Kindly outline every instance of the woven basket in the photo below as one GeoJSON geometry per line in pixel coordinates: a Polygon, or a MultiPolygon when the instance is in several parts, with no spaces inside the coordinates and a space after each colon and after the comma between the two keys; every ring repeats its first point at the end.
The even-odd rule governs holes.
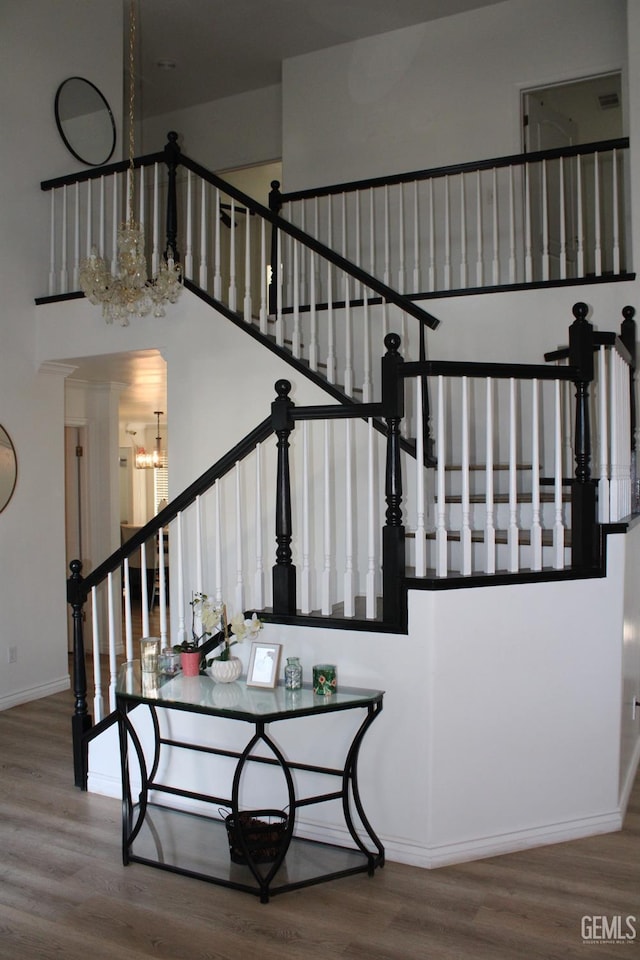
{"type": "Polygon", "coordinates": [[[241,811],[236,819],[232,813],[224,818],[227,831],[231,861],[242,865],[248,863],[239,837],[242,836],[254,864],[274,861],[280,854],[285,841],[288,819],[284,812],[277,810],[241,811]]]}

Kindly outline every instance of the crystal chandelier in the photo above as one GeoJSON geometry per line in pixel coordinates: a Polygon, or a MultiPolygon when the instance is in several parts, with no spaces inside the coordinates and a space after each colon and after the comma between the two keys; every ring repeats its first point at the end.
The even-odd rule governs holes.
{"type": "Polygon", "coordinates": [[[135,39],[135,0],[130,0],[129,36],[129,155],[127,221],[120,225],[117,236],[117,271],[113,274],[94,246],[90,256],[80,263],[80,287],[87,298],[93,305],[102,305],[102,312],[107,324],[117,319],[121,325],[128,326],[131,316],[142,317],[152,312],[157,317],[165,315],[164,304],[175,302],[181,290],[181,266],[174,262],[174,249],[167,247],[164,261],[152,279],[147,279],[147,268],[144,250],[144,235],[141,225],[134,220],[134,104],[135,88],[134,65],[135,39]]]}

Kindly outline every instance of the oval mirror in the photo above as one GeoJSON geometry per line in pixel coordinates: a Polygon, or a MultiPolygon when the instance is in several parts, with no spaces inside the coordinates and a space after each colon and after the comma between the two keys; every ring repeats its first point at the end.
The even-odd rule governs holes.
{"type": "Polygon", "coordinates": [[[66,146],[77,160],[88,165],[97,166],[105,164],[111,157],[115,148],[116,138],[115,122],[109,104],[96,86],[87,80],[79,77],[71,77],[60,84],[55,97],[55,114],[57,127],[66,146]]]}
{"type": "Polygon", "coordinates": [[[14,447],[9,436],[2,426],[0,426],[0,513],[6,507],[10,500],[15,488],[17,476],[17,461],[14,447]]]}

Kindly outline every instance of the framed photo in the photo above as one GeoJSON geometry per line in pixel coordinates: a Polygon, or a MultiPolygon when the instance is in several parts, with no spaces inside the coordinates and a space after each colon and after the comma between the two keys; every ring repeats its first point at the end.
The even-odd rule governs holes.
{"type": "Polygon", "coordinates": [[[259,642],[254,641],[252,645],[247,675],[247,686],[267,688],[273,688],[277,685],[282,644],[259,642]]]}

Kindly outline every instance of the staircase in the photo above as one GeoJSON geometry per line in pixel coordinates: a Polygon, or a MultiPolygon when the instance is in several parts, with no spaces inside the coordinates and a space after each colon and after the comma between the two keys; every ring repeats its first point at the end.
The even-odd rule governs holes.
{"type": "MultiPolygon", "coordinates": [[[[603,561],[595,521],[615,523],[631,512],[631,448],[635,427],[628,400],[634,367],[633,309],[626,307],[624,333],[595,336],[584,304],[576,304],[567,351],[549,355],[554,364],[462,363],[428,360],[426,330],[436,330],[438,319],[383,281],[181,155],[171,139],[166,152],[136,160],[141,198],[149,189],[173,210],[183,227],[185,288],[208,306],[325,393],[331,403],[295,407],[287,380],[278,380],[271,413],[126,544],[86,576],[74,563],[67,593],[73,610],[76,707],[74,718],[76,784],[86,786],[86,741],[93,722],[88,712],[84,658],[84,607],[90,598],[93,644],[115,643],[113,619],[123,581],[125,608],[132,601],[127,559],[141,547],[143,633],[148,633],[145,567],[154,565],[143,546],[156,536],[161,557],[169,538],[171,558],[171,628],[160,613],[161,640],[178,642],[189,634],[188,591],[206,588],[238,609],[258,609],[265,620],[401,634],[407,630],[407,589],[602,575],[603,561]],[[590,448],[589,418],[593,419],[600,494],[597,499],[590,448]],[[275,532],[277,547],[274,565],[264,546],[275,532]],[[270,262],[283,264],[271,286],[267,282],[270,262]],[[383,339],[388,350],[381,363],[375,359],[383,339]],[[109,611],[109,624],[101,623],[100,608],[109,611]]],[[[42,185],[52,195],[52,237],[65,237],[75,250],[107,242],[109,201],[121,195],[126,163],[42,185]],[[85,237],[73,236],[68,224],[88,224],[85,237]]],[[[77,274],[77,265],[70,271],[52,268],[49,301],[70,296],[65,286],[77,274]]],[[[126,617],[125,656],[136,656],[131,626],[126,617]]],[[[73,262],[55,246],[51,261],[73,262]]],[[[154,270],[162,253],[152,247],[148,258],[154,270]]],[[[96,694],[93,713],[99,721],[104,710],[96,694]]],[[[159,587],[161,608],[168,600],[161,576],[159,587]]]]}

